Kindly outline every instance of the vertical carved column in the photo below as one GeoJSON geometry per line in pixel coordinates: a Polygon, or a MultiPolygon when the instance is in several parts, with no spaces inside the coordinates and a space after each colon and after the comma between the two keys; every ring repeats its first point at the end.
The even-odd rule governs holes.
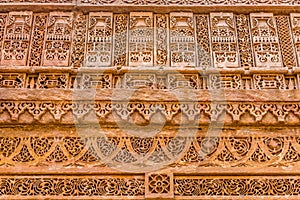
{"type": "Polygon", "coordinates": [[[87,21],[87,16],[81,13],[77,13],[75,17],[74,24],[74,33],[72,43],[71,66],[72,64],[73,68],[80,68],[84,60],[85,52],[86,33],[87,21]]]}
{"type": "Polygon", "coordinates": [[[118,14],[114,15],[114,54],[113,52],[114,58],[114,66],[124,66],[128,65],[128,53],[127,55],[128,48],[127,43],[128,45],[128,26],[129,16],[125,14],[118,14]]]}
{"type": "Polygon", "coordinates": [[[71,46],[72,37],[73,19],[73,13],[69,12],[50,12],[49,17],[47,28],[47,35],[45,43],[45,48],[43,58],[43,66],[69,66],[69,61],[71,46]]]}
{"type": "Polygon", "coordinates": [[[96,67],[111,66],[112,42],[112,36],[113,32],[112,28],[113,14],[108,12],[97,12],[95,13],[89,13],[89,22],[87,34],[87,40],[86,63],[87,66],[98,66],[96,67]]]}
{"type": "Polygon", "coordinates": [[[198,61],[198,67],[202,68],[204,69],[213,67],[211,64],[210,44],[209,27],[209,19],[208,15],[197,15],[196,17],[195,15],[196,25],[196,29],[197,45],[197,49],[198,55],[197,53],[198,61]]]}
{"type": "Polygon", "coordinates": [[[274,18],[272,13],[251,13],[250,15],[251,27],[252,43],[254,50],[254,52],[256,67],[281,67],[282,63],[279,46],[279,40],[277,34],[276,26],[274,18]]]}
{"type": "Polygon", "coordinates": [[[4,36],[4,41],[2,50],[1,61],[1,65],[26,65],[29,47],[31,31],[32,21],[32,12],[9,12],[8,18],[6,22],[6,26],[4,36]]]}
{"type": "Polygon", "coordinates": [[[170,13],[170,40],[171,62],[171,66],[181,67],[188,66],[196,66],[196,56],[195,31],[194,24],[193,13],[183,13],[170,13]]]}
{"type": "MultiPolygon", "coordinates": [[[[1,13],[0,16],[0,47],[1,47],[3,46],[4,34],[7,17],[7,14],[5,14],[1,13]]],[[[2,57],[2,55],[1,57],[2,51],[0,51],[0,62],[2,57]]]]}
{"type": "Polygon", "coordinates": [[[253,59],[253,55],[252,50],[250,33],[249,26],[249,20],[248,16],[244,15],[237,15],[236,18],[237,33],[238,39],[239,56],[240,62],[240,66],[245,69],[249,69],[249,68],[254,66],[253,59]]]}
{"type": "Polygon", "coordinates": [[[282,55],[283,63],[285,67],[292,68],[295,66],[297,66],[296,63],[295,52],[294,47],[291,36],[289,18],[288,16],[276,16],[276,21],[278,29],[278,34],[280,42],[280,47],[282,55]]]}
{"type": "Polygon", "coordinates": [[[162,66],[168,66],[169,64],[169,19],[168,15],[164,14],[156,14],[158,15],[154,15],[155,33],[154,31],[155,37],[155,53],[154,55],[155,65],[162,66]]]}
{"type": "Polygon", "coordinates": [[[152,12],[131,12],[130,15],[130,19],[129,42],[129,66],[153,66],[153,16],[152,12]]]}
{"type": "Polygon", "coordinates": [[[292,31],[294,43],[296,51],[297,58],[299,67],[300,65],[300,14],[298,13],[292,13],[291,15],[290,13],[291,21],[292,31]]]}
{"type": "Polygon", "coordinates": [[[34,17],[33,24],[33,28],[31,40],[30,49],[30,53],[28,59],[28,65],[31,66],[41,66],[42,56],[43,51],[44,47],[46,28],[48,16],[48,14],[35,14],[34,17]]]}
{"type": "Polygon", "coordinates": [[[235,23],[233,13],[210,13],[210,23],[211,27],[210,29],[212,44],[212,50],[214,65],[217,68],[239,68],[238,62],[237,49],[237,41],[235,23]]]}

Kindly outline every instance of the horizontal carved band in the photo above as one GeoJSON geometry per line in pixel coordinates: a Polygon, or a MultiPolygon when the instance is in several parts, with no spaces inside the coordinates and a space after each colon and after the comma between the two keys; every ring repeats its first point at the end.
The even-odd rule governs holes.
{"type": "Polygon", "coordinates": [[[62,170],[66,169],[75,171],[82,168],[101,167],[123,170],[125,171],[135,166],[152,167],[156,169],[168,166],[171,171],[173,169],[178,171],[177,167],[191,167],[201,169],[210,167],[221,170],[225,167],[230,168],[248,169],[250,173],[256,168],[263,168],[275,169],[275,167],[299,167],[300,157],[300,136],[267,136],[239,136],[213,136],[208,132],[206,137],[187,137],[183,136],[171,137],[164,136],[143,138],[137,137],[86,137],[88,136],[77,137],[0,137],[0,171],[4,172],[17,167],[27,167],[31,168],[52,166],[51,167],[62,170]],[[117,166],[124,165],[122,169],[117,166]]]}
{"type": "Polygon", "coordinates": [[[95,72],[83,73],[61,73],[55,72],[28,74],[30,73],[0,73],[0,88],[17,88],[40,89],[50,89],[54,88],[67,89],[108,89],[117,88],[134,89],[145,88],[153,90],[157,90],[190,89],[198,90],[217,89],[255,89],[259,90],[264,89],[273,89],[288,90],[299,89],[300,78],[299,74],[287,75],[280,73],[275,73],[246,75],[241,73],[228,74],[212,72],[203,73],[203,71],[187,70],[184,72],[168,70],[164,72],[160,70],[149,72],[146,69],[138,71],[126,73],[127,72],[121,73],[117,71],[110,73],[95,72]]]}
{"type": "Polygon", "coordinates": [[[0,116],[3,123],[12,123],[16,122],[25,123],[31,123],[34,121],[45,123],[72,123],[80,124],[100,122],[111,123],[117,123],[121,121],[139,124],[146,124],[150,122],[154,124],[161,124],[165,122],[176,124],[206,124],[212,122],[229,123],[238,122],[248,124],[260,122],[268,124],[282,122],[280,123],[295,124],[299,123],[300,104],[296,102],[284,103],[276,102],[272,103],[254,102],[203,103],[193,103],[183,102],[177,103],[155,102],[114,102],[116,103],[101,101],[92,103],[83,101],[72,102],[68,101],[57,101],[53,102],[43,101],[2,101],[0,104],[0,116]]]}
{"type": "Polygon", "coordinates": [[[253,197],[264,197],[268,198],[281,197],[297,198],[299,194],[300,181],[298,176],[284,177],[285,178],[265,176],[260,177],[238,176],[230,176],[217,178],[204,176],[174,176],[174,180],[169,178],[168,174],[154,174],[147,177],[150,183],[145,187],[145,177],[135,178],[128,176],[118,177],[112,176],[108,177],[94,176],[90,178],[78,176],[37,176],[33,177],[29,176],[17,177],[0,177],[1,196],[6,199],[15,199],[16,195],[18,199],[25,199],[29,197],[34,198],[43,198],[78,199],[78,197],[85,199],[105,197],[112,199],[127,198],[143,199],[151,197],[155,195],[167,194],[169,198],[174,196],[178,199],[186,197],[195,198],[200,197],[204,198],[219,197],[243,197],[247,199],[253,199],[253,197]],[[174,192],[170,189],[174,186],[174,192]],[[146,195],[145,190],[149,192],[146,195]]]}
{"type": "MultiPolygon", "coordinates": [[[[162,14],[156,14],[152,12],[132,12],[125,14],[121,14],[109,12],[90,12],[86,14],[75,12],[60,12],[38,13],[28,12],[18,12],[0,13],[0,45],[2,49],[0,60],[0,66],[49,66],[78,68],[82,67],[91,68],[96,68],[116,66],[127,66],[135,68],[142,66],[147,67],[158,66],[171,67],[209,69],[229,69],[233,70],[244,69],[290,69],[297,68],[300,57],[298,32],[299,26],[300,13],[290,13],[290,15],[273,15],[273,13],[251,13],[247,15],[237,15],[229,12],[223,13],[198,14],[190,12],[174,12],[162,14]]],[[[230,4],[235,1],[221,1],[230,4]]],[[[142,1],[136,1],[139,5],[142,1]]]]}

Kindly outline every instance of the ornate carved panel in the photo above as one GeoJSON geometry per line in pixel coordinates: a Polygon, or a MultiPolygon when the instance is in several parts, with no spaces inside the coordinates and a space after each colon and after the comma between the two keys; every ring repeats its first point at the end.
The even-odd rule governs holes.
{"type": "Polygon", "coordinates": [[[240,75],[236,74],[231,75],[229,74],[223,75],[215,74],[211,74],[209,77],[210,83],[209,87],[211,88],[209,89],[226,89],[224,88],[233,89],[240,89],[242,84],[242,80],[240,75]]]}
{"type": "Polygon", "coordinates": [[[195,31],[195,27],[194,22],[193,13],[177,13],[173,12],[175,13],[170,13],[170,44],[171,62],[171,66],[179,67],[192,66],[196,67],[196,52],[195,31]]]}
{"type": "Polygon", "coordinates": [[[155,53],[154,55],[155,65],[160,66],[168,66],[169,64],[169,16],[166,14],[158,14],[154,15],[154,23],[155,27],[154,31],[155,43],[155,53]]]}
{"type": "Polygon", "coordinates": [[[131,12],[130,15],[129,39],[129,66],[152,66],[153,64],[154,39],[153,20],[153,16],[152,12],[131,12]]]}
{"type": "Polygon", "coordinates": [[[129,15],[127,14],[117,14],[115,15],[114,16],[114,55],[113,53],[114,61],[114,66],[127,66],[128,64],[128,31],[129,15]]]}
{"type": "Polygon", "coordinates": [[[73,12],[49,12],[49,18],[47,26],[47,35],[45,43],[45,48],[43,58],[43,66],[69,66],[69,60],[71,48],[73,24],[73,12]]]}
{"type": "Polygon", "coordinates": [[[11,66],[12,65],[21,66],[26,64],[30,42],[30,38],[32,25],[32,12],[10,12],[6,21],[6,26],[4,34],[4,40],[2,49],[1,62],[2,65],[7,65],[11,66]]]}
{"type": "Polygon", "coordinates": [[[89,21],[87,33],[86,61],[85,64],[86,66],[101,67],[106,67],[111,65],[112,55],[112,45],[113,25],[112,27],[113,19],[113,13],[105,12],[97,12],[99,13],[89,12],[89,21]]]}
{"type": "Polygon", "coordinates": [[[235,68],[239,67],[238,62],[237,42],[236,29],[233,13],[210,13],[210,23],[211,45],[214,64],[215,68],[235,68]]]}
{"type": "Polygon", "coordinates": [[[254,53],[256,67],[263,67],[267,68],[282,67],[282,60],[280,51],[279,40],[277,33],[276,23],[272,13],[251,13],[250,15],[252,42],[254,53]]]}

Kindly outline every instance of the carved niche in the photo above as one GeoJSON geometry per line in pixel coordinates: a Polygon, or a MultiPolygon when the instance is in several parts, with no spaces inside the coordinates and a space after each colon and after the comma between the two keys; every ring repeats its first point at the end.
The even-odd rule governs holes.
{"type": "Polygon", "coordinates": [[[44,52],[43,65],[46,66],[69,66],[69,60],[71,48],[73,21],[73,12],[50,12],[49,17],[47,29],[47,35],[45,43],[45,48],[44,52]]]}
{"type": "Polygon", "coordinates": [[[152,66],[153,64],[153,52],[154,48],[153,39],[153,16],[152,12],[131,12],[130,14],[130,18],[129,41],[129,66],[152,66]]]}
{"type": "Polygon", "coordinates": [[[32,23],[32,12],[10,12],[6,21],[6,27],[4,33],[4,41],[2,49],[1,65],[18,65],[16,66],[26,65],[28,53],[30,42],[31,29],[32,23]]]}
{"type": "Polygon", "coordinates": [[[193,13],[187,13],[175,12],[170,14],[170,40],[171,62],[171,66],[179,67],[190,66],[196,66],[196,58],[195,51],[196,53],[195,34],[194,21],[193,17],[193,13]]]}
{"type": "Polygon", "coordinates": [[[279,41],[277,33],[275,20],[272,13],[251,13],[250,15],[252,42],[254,53],[256,67],[282,67],[282,61],[280,53],[279,41]]]}
{"type": "Polygon", "coordinates": [[[112,36],[113,32],[112,31],[113,13],[107,12],[99,12],[95,13],[89,13],[89,19],[88,32],[87,36],[88,38],[87,42],[86,57],[86,65],[89,66],[103,67],[111,65],[112,40],[112,36]]]}
{"type": "Polygon", "coordinates": [[[238,62],[237,49],[237,43],[236,28],[233,13],[210,13],[210,19],[211,27],[210,25],[211,40],[212,44],[211,45],[213,57],[214,66],[217,68],[239,68],[238,62]]]}

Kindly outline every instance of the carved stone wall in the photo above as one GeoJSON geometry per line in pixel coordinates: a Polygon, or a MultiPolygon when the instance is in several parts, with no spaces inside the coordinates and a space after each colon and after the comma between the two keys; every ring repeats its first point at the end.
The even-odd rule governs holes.
{"type": "Polygon", "coordinates": [[[299,68],[300,60],[300,13],[298,1],[224,1],[168,1],[102,0],[50,1],[0,1],[0,198],[7,199],[225,199],[243,198],[248,199],[279,199],[284,198],[299,199],[300,183],[300,72],[299,68]]]}

